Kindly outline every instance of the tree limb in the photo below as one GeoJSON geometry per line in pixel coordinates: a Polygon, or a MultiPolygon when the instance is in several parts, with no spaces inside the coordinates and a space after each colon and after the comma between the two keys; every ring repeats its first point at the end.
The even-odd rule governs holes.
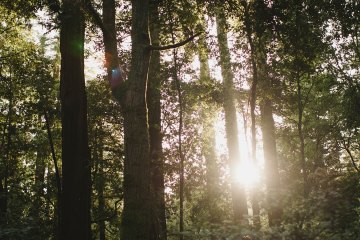
{"type": "Polygon", "coordinates": [[[103,21],[100,15],[97,11],[93,6],[91,0],[86,0],[84,5],[85,7],[86,12],[92,17],[94,23],[100,28],[104,35],[109,33],[103,22],[103,21]]]}
{"type": "Polygon", "coordinates": [[[154,46],[152,45],[148,46],[148,49],[152,51],[158,51],[171,49],[179,47],[184,45],[191,41],[196,37],[202,34],[200,33],[202,32],[196,33],[198,34],[193,35],[185,40],[182,41],[175,44],[168,45],[162,46],[154,46]]]}
{"type": "MultiPolygon", "coordinates": [[[[342,139],[342,141],[343,147],[348,154],[351,160],[353,166],[356,170],[359,174],[360,172],[360,170],[356,164],[355,160],[349,148],[349,144],[350,143],[346,144],[345,139],[342,139]]],[[[348,142],[350,141],[349,139],[348,142]]]]}
{"type": "Polygon", "coordinates": [[[123,197],[122,195],[121,198],[115,202],[114,206],[114,210],[111,214],[111,215],[98,218],[91,221],[91,223],[97,223],[103,221],[108,221],[112,219],[117,215],[117,211],[118,207],[117,204],[122,201],[123,197]]]}
{"type": "Polygon", "coordinates": [[[43,115],[44,114],[45,121],[48,137],[49,142],[52,156],[53,161],[55,169],[55,173],[56,181],[57,188],[58,200],[60,200],[62,193],[61,179],[56,156],[54,148],[53,139],[52,137],[50,125],[46,109],[44,107],[43,111],[44,111],[43,115]]]}

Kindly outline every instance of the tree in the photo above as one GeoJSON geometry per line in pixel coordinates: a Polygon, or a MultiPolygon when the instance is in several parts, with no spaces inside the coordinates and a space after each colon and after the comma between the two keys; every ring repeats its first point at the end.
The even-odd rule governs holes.
{"type": "MultiPolygon", "coordinates": [[[[152,216],[152,224],[151,239],[167,240],[165,210],[164,187],[164,160],[162,150],[162,136],[161,129],[162,125],[161,120],[161,90],[162,86],[160,58],[160,51],[152,51],[150,60],[149,71],[149,76],[147,92],[147,97],[149,120],[150,153],[151,161],[151,191],[153,192],[155,205],[152,216]]],[[[150,6],[150,36],[152,45],[156,46],[160,46],[160,33],[161,29],[158,3],[155,3],[150,6]]]]}
{"type": "Polygon", "coordinates": [[[87,103],[85,90],[84,67],[84,42],[85,20],[81,7],[82,1],[68,1],[63,1],[60,28],[61,75],[60,88],[61,110],[62,134],[62,185],[60,227],[60,239],[90,239],[90,189],[91,179],[90,175],[91,169],[88,143],[87,122],[87,103]]]}
{"type": "Polygon", "coordinates": [[[240,163],[239,159],[240,155],[239,151],[237,119],[236,116],[236,111],[234,103],[233,74],[231,69],[230,54],[227,42],[227,35],[226,27],[227,29],[226,16],[219,9],[216,13],[217,35],[219,45],[221,70],[223,78],[223,93],[224,101],[223,103],[225,115],[225,123],[227,143],[229,158],[229,164],[232,181],[232,196],[234,216],[235,221],[239,221],[244,219],[244,215],[247,215],[247,204],[245,191],[240,182],[236,181],[236,169],[239,167],[240,163]]]}

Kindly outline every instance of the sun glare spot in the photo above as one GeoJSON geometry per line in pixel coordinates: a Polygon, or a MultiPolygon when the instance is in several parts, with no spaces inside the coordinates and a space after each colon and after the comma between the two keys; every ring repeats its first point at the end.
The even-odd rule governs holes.
{"type": "Polygon", "coordinates": [[[239,181],[247,187],[251,187],[249,188],[256,186],[260,181],[260,175],[259,168],[253,164],[248,162],[240,164],[239,165],[236,170],[237,175],[237,179],[235,180],[239,181]]]}

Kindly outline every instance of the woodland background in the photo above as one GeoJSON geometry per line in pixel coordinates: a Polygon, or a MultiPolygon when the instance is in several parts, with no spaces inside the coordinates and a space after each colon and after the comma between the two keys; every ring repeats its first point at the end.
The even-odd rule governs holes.
{"type": "Polygon", "coordinates": [[[276,239],[313,240],[360,239],[360,39],[360,2],[356,0],[181,0],[177,1],[165,0],[72,0],[0,0],[0,239],[101,239],[276,239]]]}

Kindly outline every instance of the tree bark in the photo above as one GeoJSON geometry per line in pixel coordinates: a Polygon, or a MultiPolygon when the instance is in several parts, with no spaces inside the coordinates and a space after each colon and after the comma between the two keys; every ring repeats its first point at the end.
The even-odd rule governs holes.
{"type": "MultiPolygon", "coordinates": [[[[160,63],[160,51],[152,51],[150,60],[148,85],[147,92],[147,98],[149,122],[150,151],[151,163],[151,189],[154,199],[152,200],[155,205],[152,215],[151,231],[151,235],[150,239],[155,240],[167,240],[165,211],[164,188],[164,162],[162,151],[161,117],[161,79],[160,72],[161,68],[160,63]]],[[[150,6],[150,29],[151,41],[153,46],[160,46],[160,28],[158,7],[157,3],[150,6]]]]}
{"type": "Polygon", "coordinates": [[[60,35],[61,67],[60,97],[61,101],[62,143],[62,195],[60,233],[60,239],[66,240],[79,239],[85,240],[90,239],[90,181],[91,183],[87,128],[87,105],[85,89],[84,66],[84,42],[85,20],[81,9],[82,1],[64,0],[62,7],[63,11],[61,16],[60,35]]]}
{"type": "Polygon", "coordinates": [[[217,29],[217,35],[220,52],[220,63],[223,80],[223,91],[224,103],[223,103],[225,115],[225,125],[229,158],[230,172],[232,180],[232,200],[233,204],[234,220],[237,221],[245,220],[244,215],[248,214],[246,197],[244,188],[238,180],[237,182],[238,176],[237,170],[241,162],[239,149],[238,132],[236,110],[234,102],[234,95],[233,76],[230,59],[230,54],[227,42],[226,19],[223,13],[218,12],[216,17],[217,29]]]}
{"type": "Polygon", "coordinates": [[[131,66],[122,108],[124,115],[125,156],[124,165],[124,205],[121,226],[121,239],[137,240],[145,240],[150,238],[150,225],[151,221],[150,210],[152,207],[150,193],[150,153],[146,96],[146,91],[150,54],[148,47],[150,43],[148,24],[149,12],[149,0],[132,0],[132,28],[131,37],[132,41],[131,66]]]}
{"type": "Polygon", "coordinates": [[[265,162],[265,174],[267,190],[267,200],[269,207],[268,213],[269,227],[280,226],[281,222],[282,214],[282,210],[280,202],[280,196],[279,192],[280,188],[280,178],[278,168],[276,145],[275,129],[273,117],[272,112],[272,103],[269,98],[265,97],[260,106],[261,114],[261,122],[263,138],[263,146],[265,162]]]}
{"type": "Polygon", "coordinates": [[[105,57],[108,79],[114,96],[119,102],[121,101],[122,93],[116,91],[120,88],[124,81],[122,72],[119,65],[118,58],[117,40],[116,35],[115,17],[116,13],[115,4],[115,0],[103,0],[103,26],[104,24],[103,38],[105,49],[105,57]]]}

